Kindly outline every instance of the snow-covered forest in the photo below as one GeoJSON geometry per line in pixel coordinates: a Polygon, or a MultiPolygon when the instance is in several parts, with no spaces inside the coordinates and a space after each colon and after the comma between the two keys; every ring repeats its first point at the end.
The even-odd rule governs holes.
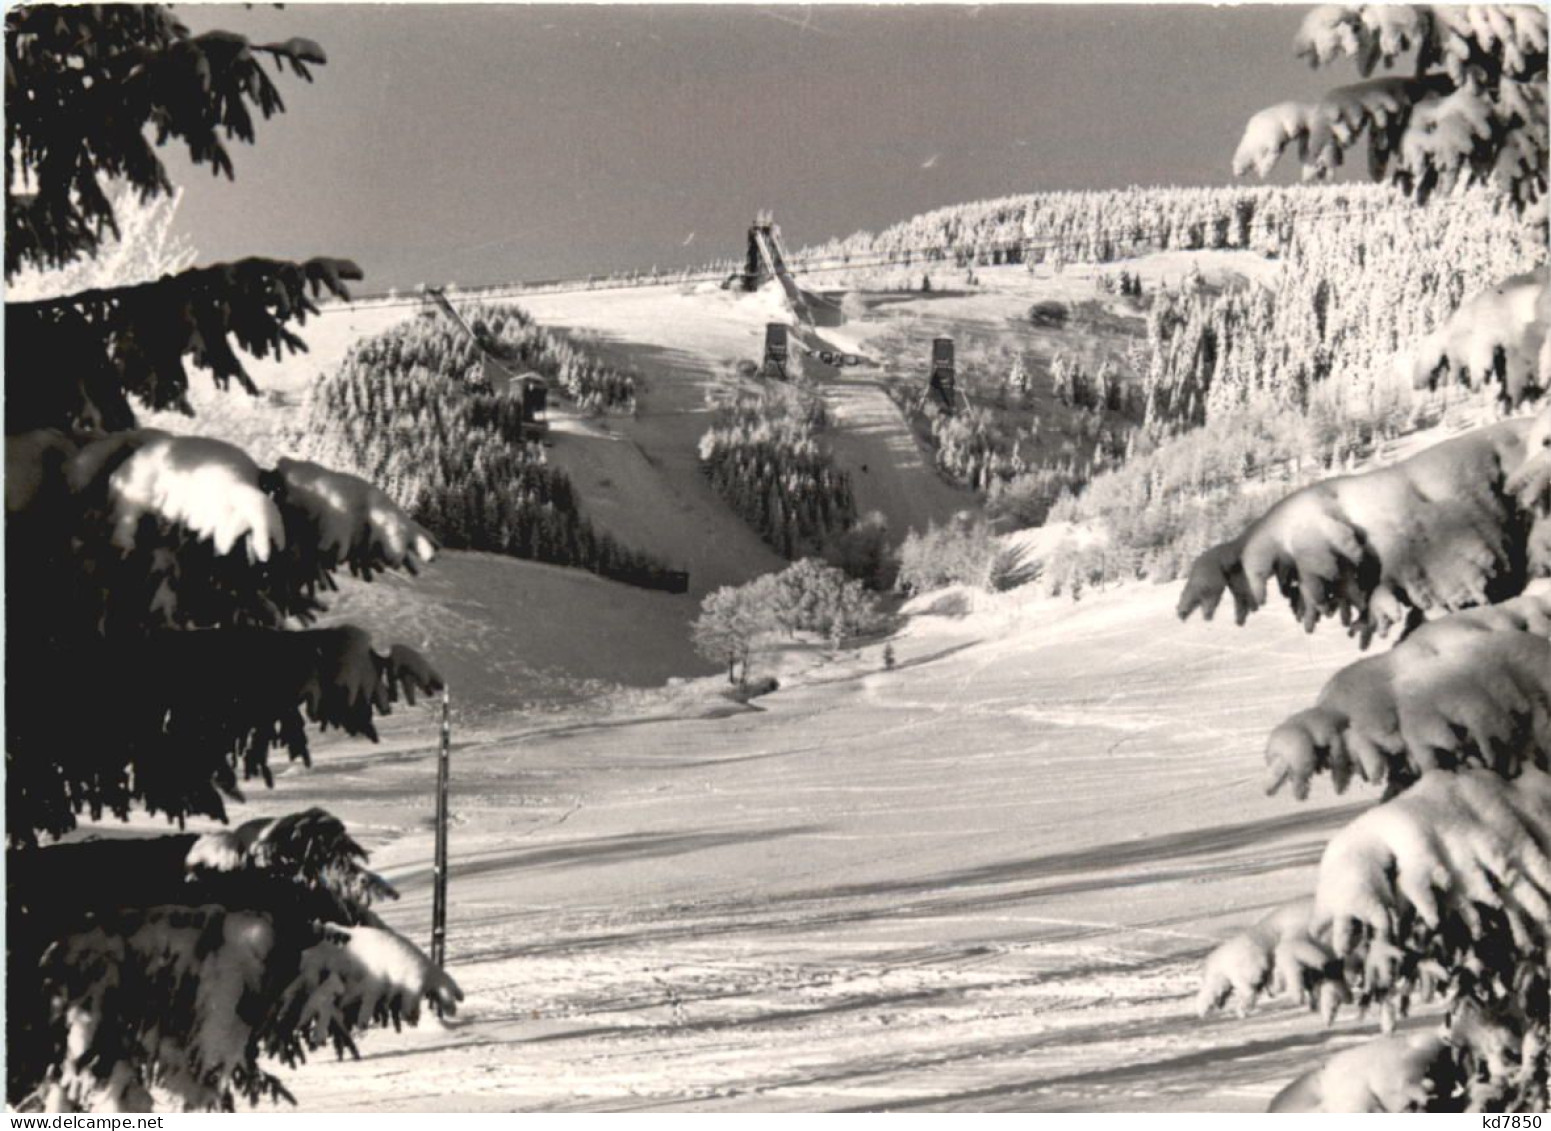
{"type": "Polygon", "coordinates": [[[1033,267],[1072,263],[1108,264],[1152,251],[1246,249],[1268,255],[1279,255],[1290,241],[1294,228],[1336,212],[1384,210],[1394,205],[1394,196],[1375,185],[1283,187],[1254,186],[1152,187],[1026,194],[940,208],[889,227],[876,234],[862,232],[793,253],[796,263],[843,269],[850,264],[916,265],[948,262],[956,266],[1020,263],[1033,267]]]}
{"type": "MultiPolygon", "coordinates": [[[[1202,545],[1174,519],[1140,513],[1155,496],[1165,507],[1214,505],[1288,462],[1336,466],[1369,453],[1376,439],[1410,430],[1437,410],[1414,393],[1411,378],[1423,340],[1464,300],[1500,279],[1543,263],[1546,232],[1543,210],[1517,215],[1488,190],[1467,190],[1421,207],[1381,186],[1353,185],[1280,188],[1135,189],[1103,193],[1040,194],[941,209],[871,236],[863,233],[814,253],[816,259],[872,256],[891,263],[926,246],[934,256],[991,264],[1011,245],[1072,249],[1071,262],[1107,262],[1117,238],[1156,216],[1156,241],[1132,248],[1253,249],[1279,264],[1270,279],[1209,288],[1185,270],[1144,296],[1145,336],[1132,353],[1144,359],[1137,382],[1117,379],[1115,356],[1091,364],[1073,355],[994,366],[993,384],[970,376],[977,407],[963,416],[929,422],[937,459],[944,472],[989,495],[994,509],[1015,523],[1042,522],[1064,494],[1058,520],[1096,517],[1123,540],[1138,530],[1134,548],[1119,548],[1119,576],[1161,547],[1176,565],[1142,572],[1161,580],[1202,545]],[[1057,416],[1029,420],[1022,390],[1047,384],[1064,411],[1063,442],[1055,450],[1038,436],[1057,416]],[[1095,500],[1082,494],[1094,476],[1104,476],[1095,500]],[[1114,502],[1116,491],[1136,497],[1130,505],[1114,502]]],[[[1118,292],[1119,269],[1103,277],[1118,292]]],[[[1071,316],[1066,304],[1051,304],[1063,320],[1071,316]]]]}
{"type": "Polygon", "coordinates": [[[1413,379],[1430,338],[1466,298],[1491,289],[1497,281],[1545,263],[1546,231],[1543,212],[1517,216],[1484,190],[1474,190],[1421,207],[1400,201],[1378,215],[1335,214],[1299,233],[1286,250],[1275,288],[1254,286],[1214,293],[1206,290],[1160,291],[1149,308],[1145,422],[1129,441],[1125,462],[1072,491],[1051,509],[1051,520],[1096,526],[1111,534],[1106,548],[1063,554],[1050,579],[1059,585],[1080,576],[1173,578],[1210,540],[1210,528],[1240,520],[1284,490],[1367,459],[1379,444],[1436,421],[1452,396],[1446,385],[1440,398],[1416,390],[1413,379]]]}
{"type": "Polygon", "coordinates": [[[1211,424],[1239,411],[1273,415],[1292,405],[1303,411],[1323,393],[1354,427],[1395,427],[1395,417],[1405,411],[1410,374],[1397,372],[1396,363],[1468,298],[1508,275],[1530,270],[1544,260],[1544,218],[1518,216],[1489,191],[1477,189],[1419,206],[1391,196],[1385,206],[1327,191],[1329,209],[1315,221],[1292,223],[1290,237],[1277,253],[1285,265],[1273,287],[1243,287],[1220,293],[1184,288],[1158,293],[1149,307],[1146,418],[1148,425],[1211,424]]]}
{"type": "MultiPolygon", "coordinates": [[[[1181,212],[1159,226],[1171,232],[1200,230],[1230,248],[1249,241],[1278,265],[1266,278],[1210,287],[1188,270],[1152,288],[1141,301],[1146,334],[1129,352],[1140,359],[1139,380],[1118,380],[1114,354],[1095,364],[1065,353],[989,366],[1001,389],[970,372],[975,407],[954,417],[933,417],[928,424],[938,466],[957,480],[986,493],[991,512],[1009,527],[1055,521],[1106,531],[1104,544],[1070,545],[1054,554],[1043,580],[1054,590],[1127,578],[1171,579],[1210,541],[1210,529],[1253,513],[1289,484],[1300,485],[1369,457],[1379,444],[1435,422],[1451,401],[1447,383],[1440,399],[1416,390],[1414,377],[1437,364],[1446,319],[1467,299],[1544,262],[1547,230],[1542,206],[1517,214],[1488,189],[1467,189],[1421,206],[1379,185],[1248,189],[1150,190],[985,202],[934,213],[870,238],[890,247],[910,232],[952,233],[952,247],[985,249],[1014,220],[1056,216],[1070,240],[1086,207],[1095,218],[1084,239],[1115,230],[1114,215],[1181,212]],[[1029,413],[1024,389],[1048,388],[1044,416],[1029,413]],[[1262,219],[1246,228],[1228,222],[1234,214],[1262,219]],[[1057,444],[1044,437],[1057,418],[1063,423],[1057,444]]],[[[1067,319],[1067,304],[1048,304],[1067,319]]]]}

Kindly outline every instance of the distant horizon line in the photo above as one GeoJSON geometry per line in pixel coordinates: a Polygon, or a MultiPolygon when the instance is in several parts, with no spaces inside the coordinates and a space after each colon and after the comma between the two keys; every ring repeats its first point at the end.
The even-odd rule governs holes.
{"type": "MultiPolygon", "coordinates": [[[[710,274],[724,264],[735,270],[742,254],[730,254],[722,258],[666,266],[656,263],[536,279],[505,279],[473,283],[450,279],[442,282],[419,281],[357,296],[345,302],[329,301],[328,306],[375,304],[420,294],[427,288],[483,293],[505,290],[524,290],[596,283],[584,289],[618,289],[625,285],[617,280],[631,276],[630,285],[664,285],[680,282],[710,281],[710,274]],[[653,273],[659,278],[643,283],[637,277],[653,273]],[[687,271],[707,278],[682,279],[687,271]]],[[[1225,182],[1185,184],[1131,184],[1119,187],[1042,189],[1008,193],[937,205],[874,229],[859,228],[842,235],[833,235],[817,243],[806,244],[790,255],[796,266],[804,254],[812,254],[827,243],[844,241],[864,234],[875,235],[944,210],[1036,197],[1099,195],[1132,192],[1160,192],[1174,190],[1217,189],[1247,192],[1353,190],[1383,193],[1389,186],[1364,179],[1312,182],[1299,180],[1281,184],[1245,183],[1241,177],[1225,182]]],[[[1396,197],[1397,210],[1420,207],[1408,198],[1396,197]]],[[[890,265],[858,265],[857,269],[886,267],[890,265]]],[[[756,212],[774,211],[756,208],[756,212]]]]}

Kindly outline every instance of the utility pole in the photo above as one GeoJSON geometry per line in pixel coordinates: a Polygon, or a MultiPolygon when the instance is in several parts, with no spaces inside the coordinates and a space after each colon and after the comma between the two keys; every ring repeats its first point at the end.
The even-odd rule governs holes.
{"type": "Polygon", "coordinates": [[[451,735],[449,691],[444,687],[442,697],[435,822],[435,839],[433,881],[433,919],[430,955],[432,962],[439,967],[445,966],[448,851],[448,797],[451,735]]]}

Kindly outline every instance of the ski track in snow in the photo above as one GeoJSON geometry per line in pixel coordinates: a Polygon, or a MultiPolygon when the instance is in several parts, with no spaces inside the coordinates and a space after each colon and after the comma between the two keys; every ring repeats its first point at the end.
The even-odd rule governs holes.
{"type": "MultiPolygon", "coordinates": [[[[1272,1002],[1247,1019],[1197,1019],[1192,1012],[1199,960],[1228,930],[1307,890],[1323,843],[1362,803],[1323,792],[1304,805],[1260,793],[1260,747],[1269,728],[1307,701],[1353,647],[1334,633],[1305,638],[1283,619],[1262,615],[1245,628],[1174,621],[1171,589],[1135,588],[1086,600],[962,618],[920,617],[897,643],[897,671],[864,656],[760,701],[762,711],[606,727],[555,725],[463,738],[454,759],[449,961],[469,1000],[450,1024],[367,1036],[359,1063],[322,1058],[287,1078],[304,1109],[1259,1109],[1291,1077],[1368,1030],[1353,1020],[1327,1030],[1302,1009],[1272,1002]]],[[[391,754],[352,755],[362,772],[342,783],[322,750],[317,772],[283,775],[277,804],[322,803],[368,831],[375,863],[406,895],[385,917],[417,939],[429,930],[431,749],[423,744],[391,754]]]]}

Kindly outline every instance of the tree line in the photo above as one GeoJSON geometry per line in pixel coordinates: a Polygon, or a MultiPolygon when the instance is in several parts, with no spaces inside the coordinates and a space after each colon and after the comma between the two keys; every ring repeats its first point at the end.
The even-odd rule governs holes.
{"type": "Polygon", "coordinates": [[[1379,186],[1310,186],[1130,187],[1125,189],[1034,193],[960,204],[931,211],[873,233],[860,232],[793,254],[794,267],[807,262],[884,262],[906,266],[915,263],[950,262],[959,265],[1107,263],[1159,250],[1245,249],[1269,255],[1280,254],[1306,219],[1332,211],[1378,211],[1395,206],[1395,199],[1379,186]]]}

